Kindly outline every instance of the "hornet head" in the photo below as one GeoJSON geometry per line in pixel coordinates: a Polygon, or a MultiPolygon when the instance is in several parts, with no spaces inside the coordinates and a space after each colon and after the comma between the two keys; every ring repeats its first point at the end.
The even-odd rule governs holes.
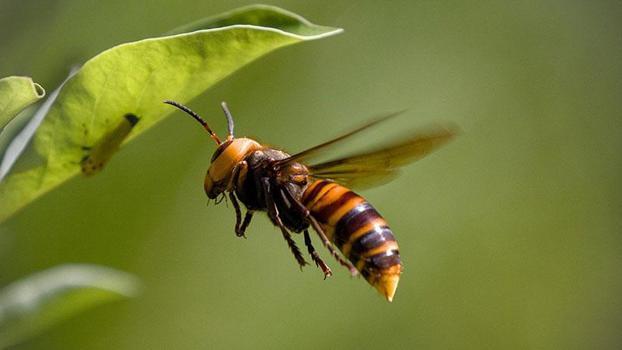
{"type": "Polygon", "coordinates": [[[210,129],[206,121],[197,114],[184,105],[173,101],[168,100],[163,102],[175,106],[190,115],[202,125],[216,143],[217,147],[211,159],[211,163],[206,175],[204,183],[204,188],[207,195],[210,199],[215,199],[227,190],[231,190],[233,176],[238,163],[242,162],[247,155],[261,148],[260,143],[248,138],[235,138],[233,132],[234,124],[232,116],[225,102],[221,102],[221,106],[227,118],[228,126],[228,133],[226,139],[223,141],[210,129]]]}

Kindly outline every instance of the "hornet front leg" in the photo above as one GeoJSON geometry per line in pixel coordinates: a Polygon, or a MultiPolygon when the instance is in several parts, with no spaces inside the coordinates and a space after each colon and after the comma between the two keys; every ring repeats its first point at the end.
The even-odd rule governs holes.
{"type": "Polygon", "coordinates": [[[250,223],[253,215],[253,211],[247,210],[243,222],[241,216],[241,210],[237,199],[233,192],[229,192],[229,197],[231,201],[235,211],[236,215],[236,219],[235,230],[236,236],[246,238],[245,233],[246,229],[250,223]]]}
{"type": "Polygon", "coordinates": [[[236,236],[246,238],[245,233],[246,229],[250,223],[253,216],[253,212],[247,209],[243,222],[241,220],[241,212],[239,204],[235,196],[234,192],[237,187],[240,183],[240,177],[245,177],[248,170],[248,164],[245,160],[237,164],[234,168],[232,174],[231,179],[227,186],[227,190],[229,191],[229,197],[234,207],[236,214],[236,219],[235,230],[236,236]]]}

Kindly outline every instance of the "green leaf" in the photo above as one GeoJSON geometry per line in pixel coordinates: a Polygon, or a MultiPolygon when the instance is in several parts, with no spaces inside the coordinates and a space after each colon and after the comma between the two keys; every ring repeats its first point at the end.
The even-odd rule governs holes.
{"type": "Polygon", "coordinates": [[[45,90],[38,84],[33,82],[31,78],[27,77],[12,76],[0,79],[0,133],[4,126],[20,112],[27,107],[41,98],[45,95],[45,90]]]}
{"type": "Polygon", "coordinates": [[[161,102],[167,98],[184,103],[196,97],[213,85],[246,64],[278,48],[305,41],[317,39],[340,33],[341,29],[317,26],[296,15],[275,7],[254,5],[181,28],[194,32],[177,34],[119,45],[100,54],[89,61],[65,84],[33,138],[30,145],[0,184],[0,221],[4,220],[36,198],[80,173],[79,161],[85,155],[82,147],[96,144],[101,137],[117,126],[125,114],[132,113],[142,118],[126,141],[131,140],[175,110],[161,102]]]}
{"type": "Polygon", "coordinates": [[[54,325],[95,306],[129,297],[135,296],[139,289],[139,282],[133,275],[113,269],[100,266],[83,264],[72,264],[58,266],[32,275],[11,284],[0,291],[0,348],[4,348],[18,343],[41,332],[54,325]]]}

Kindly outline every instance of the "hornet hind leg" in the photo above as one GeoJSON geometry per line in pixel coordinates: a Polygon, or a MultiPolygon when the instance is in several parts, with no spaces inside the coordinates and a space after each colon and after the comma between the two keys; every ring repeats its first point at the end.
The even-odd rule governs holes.
{"type": "Polygon", "coordinates": [[[310,214],[309,210],[298,200],[291,195],[288,190],[283,190],[282,193],[292,205],[296,206],[301,213],[310,223],[320,238],[323,244],[329,251],[334,258],[343,266],[347,268],[352,276],[357,276],[359,273],[355,266],[349,261],[341,256],[333,244],[328,238],[319,224],[310,214]]]}
{"type": "MultiPolygon", "coordinates": [[[[304,229],[304,241],[310,255],[312,259],[316,266],[320,268],[324,274],[324,280],[328,277],[332,276],[332,272],[330,268],[323,260],[313,246],[310,236],[307,229],[304,229]]],[[[279,187],[279,193],[284,202],[288,203],[306,220],[310,212],[304,207],[299,204],[285,187],[279,187]]]]}
{"type": "Polygon", "coordinates": [[[307,246],[309,254],[311,255],[312,259],[315,263],[321,269],[324,274],[324,280],[328,277],[332,276],[332,271],[321,258],[313,246],[311,240],[308,230],[305,229],[304,232],[305,245],[307,246]]]}
{"type": "Polygon", "coordinates": [[[347,268],[353,277],[359,275],[358,271],[354,265],[349,261],[343,258],[339,253],[335,247],[330,241],[317,221],[310,215],[308,218],[311,224],[318,235],[322,241],[324,245],[338,262],[343,266],[347,268]]]}

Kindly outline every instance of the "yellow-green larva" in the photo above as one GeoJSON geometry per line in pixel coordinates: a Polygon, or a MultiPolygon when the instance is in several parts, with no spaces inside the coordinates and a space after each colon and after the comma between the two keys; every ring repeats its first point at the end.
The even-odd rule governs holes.
{"type": "Polygon", "coordinates": [[[134,114],[128,113],[123,118],[121,122],[113,129],[100,138],[100,140],[93,146],[85,149],[89,151],[89,154],[84,157],[80,163],[82,172],[85,176],[90,176],[102,170],[104,166],[118,150],[125,139],[127,138],[134,127],[138,122],[141,119],[134,114]]]}

